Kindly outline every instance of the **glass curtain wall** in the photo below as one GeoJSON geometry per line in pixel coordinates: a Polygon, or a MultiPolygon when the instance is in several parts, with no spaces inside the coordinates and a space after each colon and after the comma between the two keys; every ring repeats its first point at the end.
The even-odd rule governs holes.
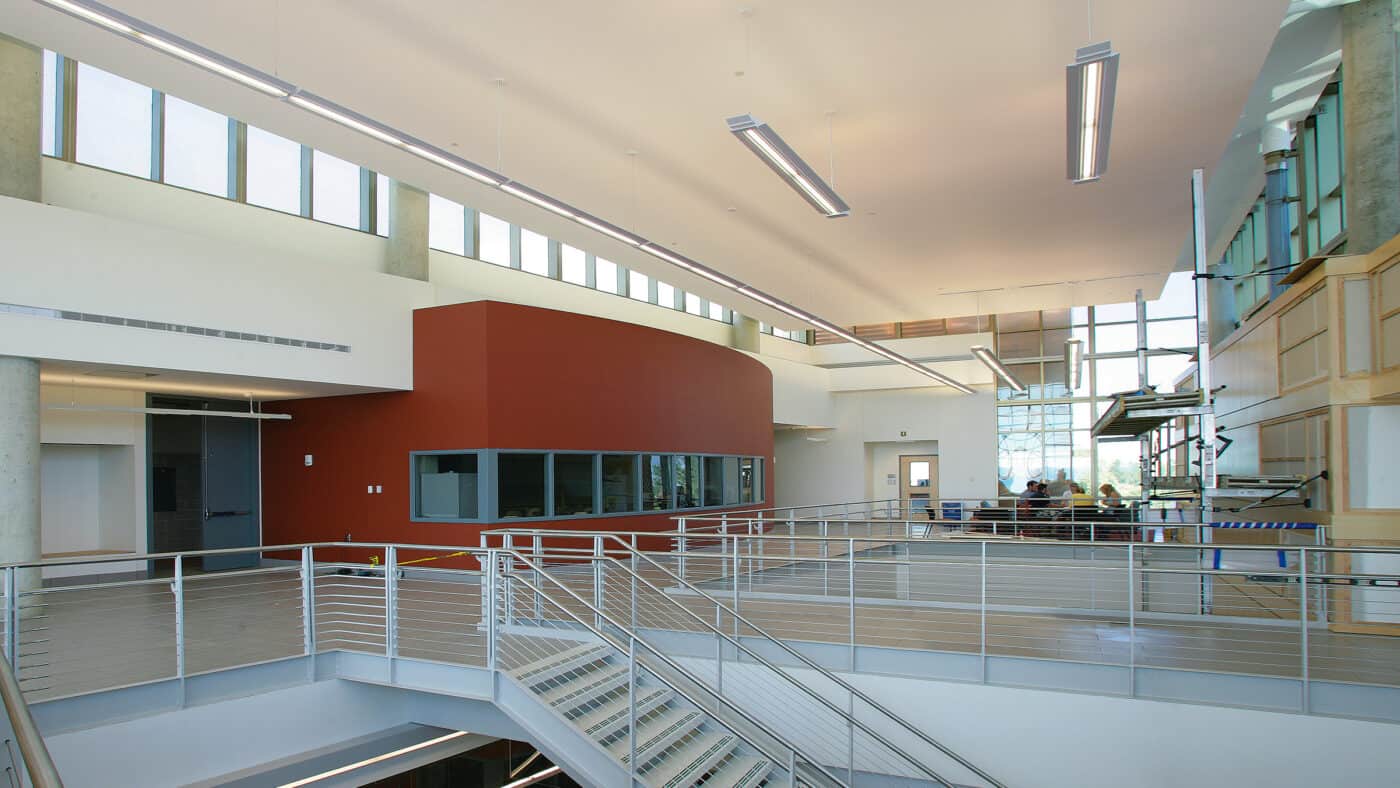
{"type": "MultiPolygon", "coordinates": [[[[1016,495],[1032,479],[1048,482],[1052,497],[1062,493],[1073,480],[1089,490],[1110,482],[1125,496],[1137,495],[1141,487],[1137,443],[1094,443],[1089,434],[1094,420],[1108,408],[1113,394],[1139,389],[1136,354],[1136,307],[1132,302],[1091,307],[996,315],[995,322],[998,354],[1027,388],[1018,393],[1000,381],[997,389],[998,437],[997,468],[1001,496],[1016,495]],[[1080,338],[1086,348],[1086,362],[1078,389],[1068,389],[1063,358],[1064,342],[1080,338]]],[[[1148,383],[1160,392],[1170,392],[1176,378],[1188,367],[1195,348],[1194,286],[1190,273],[1172,273],[1160,298],[1148,303],[1148,383]]]]}

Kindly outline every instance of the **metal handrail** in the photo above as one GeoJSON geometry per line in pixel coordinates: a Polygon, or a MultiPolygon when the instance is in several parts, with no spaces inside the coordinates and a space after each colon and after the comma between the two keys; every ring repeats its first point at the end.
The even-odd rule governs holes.
{"type": "Polygon", "coordinates": [[[18,743],[22,759],[31,781],[36,788],[62,788],[62,782],[51,756],[24,697],[9,660],[0,657],[0,694],[18,743]]]}
{"type": "MultiPolygon", "coordinates": [[[[1004,788],[1004,785],[958,754],[926,734],[867,695],[769,633],[748,619],[639,551],[632,548],[619,538],[613,537],[629,554],[641,557],[690,591],[707,600],[807,667],[829,679],[907,731],[988,782],[995,788],[1004,788]]],[[[927,765],[922,763],[803,683],[795,679],[761,655],[673,599],[672,603],[690,618],[750,656],[758,663],[775,672],[839,716],[914,765],[936,781],[947,786],[954,785],[927,765]]],[[[602,558],[616,565],[629,575],[669,600],[668,594],[614,558],[606,556],[602,558]]]]}
{"type": "MultiPolygon", "coordinates": [[[[833,775],[816,759],[756,719],[722,695],[712,690],[700,679],[640,637],[631,629],[590,603],[517,551],[492,548],[487,552],[508,555],[531,569],[537,577],[545,578],[585,608],[586,612],[627,634],[630,640],[641,645],[662,663],[711,695],[720,703],[739,716],[747,723],[795,753],[800,753],[806,761],[838,784],[845,785],[841,780],[833,775]]],[[[620,652],[627,653],[627,649],[599,628],[587,622],[519,574],[511,571],[512,580],[521,583],[550,601],[576,622],[620,652]]],[[[703,710],[707,706],[657,673],[658,678],[697,708],[703,710]]],[[[745,741],[777,764],[786,762],[744,736],[745,741]]]]}
{"type": "MultiPolygon", "coordinates": [[[[1091,541],[1087,540],[1070,542],[1064,540],[1027,538],[1012,542],[994,538],[981,539],[977,533],[957,541],[961,544],[987,544],[999,546],[1065,546],[1125,549],[1130,543],[1139,549],[1195,551],[1215,550],[1276,552],[1280,550],[1305,550],[1310,554],[1400,554],[1400,547],[1374,546],[1346,546],[1303,544],[1281,545],[1253,545],[1249,544],[1091,541]]],[[[890,544],[928,544],[930,539],[895,536],[830,536],[770,533],[700,533],[673,531],[560,531],[537,529],[503,529],[483,532],[481,536],[522,535],[553,535],[557,537],[587,538],[610,535],[644,538],[682,539],[716,542],[731,539],[783,541],[846,542],[853,539],[857,542],[879,541],[890,544]]],[[[876,520],[863,522],[886,524],[893,521],[876,520]]],[[[803,560],[818,560],[814,557],[803,556],[803,560]]],[[[430,549],[446,549],[440,545],[430,549]]],[[[914,521],[925,524],[929,521],[914,521]]]]}

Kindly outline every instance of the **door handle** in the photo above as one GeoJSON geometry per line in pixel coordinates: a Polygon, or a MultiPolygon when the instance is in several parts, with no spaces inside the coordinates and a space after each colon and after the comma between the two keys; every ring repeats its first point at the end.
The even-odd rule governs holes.
{"type": "Polygon", "coordinates": [[[204,512],[204,519],[208,520],[220,517],[246,516],[251,514],[251,510],[237,510],[211,511],[206,509],[204,512]]]}

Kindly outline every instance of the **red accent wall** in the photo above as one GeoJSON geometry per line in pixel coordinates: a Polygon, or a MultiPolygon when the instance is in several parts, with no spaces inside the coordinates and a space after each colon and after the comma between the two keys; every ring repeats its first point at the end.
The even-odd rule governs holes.
{"type": "MultiPolygon", "coordinates": [[[[410,451],[489,448],[720,453],[764,457],[765,500],[773,500],[772,377],[765,365],[733,349],[669,332],[580,314],[488,301],[421,309],[414,314],[414,391],[269,402],[264,410],[291,414],[292,421],[269,421],[262,424],[263,542],[269,544],[327,541],[405,542],[476,546],[482,529],[505,526],[410,521],[410,451]],[[368,485],[383,485],[383,494],[367,494],[368,485]],[[314,455],[313,466],[304,466],[305,454],[314,455]]],[[[583,530],[670,530],[672,515],[639,515],[527,524],[583,530]]]]}

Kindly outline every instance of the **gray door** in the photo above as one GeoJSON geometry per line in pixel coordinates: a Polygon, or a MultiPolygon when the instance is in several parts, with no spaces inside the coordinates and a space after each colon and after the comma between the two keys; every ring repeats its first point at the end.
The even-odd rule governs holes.
{"type": "MultiPolygon", "coordinates": [[[[219,549],[259,545],[260,540],[257,505],[257,426],[255,421],[235,418],[204,417],[204,484],[203,549],[219,549]]],[[[258,553],[252,553],[205,557],[202,564],[205,571],[252,567],[258,563],[258,553]]]]}

